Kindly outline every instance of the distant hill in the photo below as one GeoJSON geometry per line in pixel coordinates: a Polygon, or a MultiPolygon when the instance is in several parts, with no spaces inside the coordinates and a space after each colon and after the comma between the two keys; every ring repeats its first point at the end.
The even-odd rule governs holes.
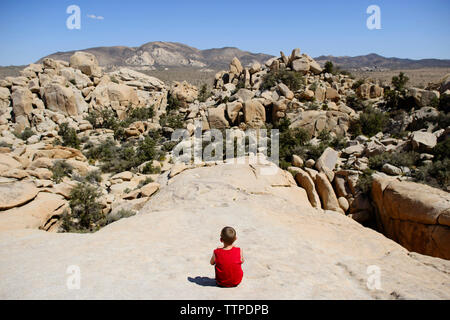
{"type": "Polygon", "coordinates": [[[433,68],[446,68],[450,67],[450,60],[430,59],[423,59],[419,60],[395,58],[396,57],[387,58],[373,53],[371,54],[353,57],[345,56],[340,57],[330,56],[320,56],[314,59],[321,64],[323,64],[327,61],[330,61],[344,69],[359,69],[363,68],[380,69],[410,69],[433,68]]]}
{"type": "MultiPolygon", "coordinates": [[[[159,41],[147,43],[139,47],[114,46],[108,47],[98,47],[79,50],[92,53],[96,56],[101,66],[105,67],[106,72],[124,66],[138,70],[144,73],[158,77],[167,82],[174,80],[186,80],[196,84],[207,82],[212,83],[216,71],[227,69],[231,60],[236,56],[245,67],[254,62],[263,63],[274,56],[261,53],[253,53],[233,47],[218,48],[202,50],[180,43],[159,41]]],[[[352,57],[346,56],[339,57],[331,56],[320,56],[314,59],[322,65],[327,61],[331,61],[342,68],[351,71],[374,71],[399,70],[431,68],[450,68],[450,60],[428,59],[417,60],[394,58],[387,58],[374,53],[370,54],[352,57]]],[[[9,76],[17,76],[24,66],[0,66],[0,79],[9,76]]],[[[60,60],[69,61],[70,57],[75,51],[57,52],[46,57],[60,60]]],[[[36,62],[42,62],[43,58],[36,62]]]]}
{"type": "MultiPolygon", "coordinates": [[[[138,47],[126,47],[122,46],[106,47],[99,47],[80,50],[94,54],[97,58],[100,65],[105,67],[120,66],[126,66],[150,70],[165,67],[187,67],[210,68],[215,70],[228,68],[230,61],[235,57],[239,58],[244,65],[246,65],[256,61],[261,63],[272,57],[271,55],[256,53],[252,53],[235,48],[229,47],[215,49],[201,50],[180,43],[168,42],[150,42],[138,47]]],[[[62,60],[69,61],[70,57],[75,51],[59,52],[52,54],[47,57],[62,60]]],[[[46,56],[38,61],[40,62],[46,58],[46,56]]]]}

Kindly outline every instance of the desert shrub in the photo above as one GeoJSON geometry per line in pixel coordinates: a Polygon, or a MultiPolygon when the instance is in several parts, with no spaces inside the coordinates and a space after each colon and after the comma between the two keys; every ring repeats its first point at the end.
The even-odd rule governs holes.
{"type": "Polygon", "coordinates": [[[419,154],[415,152],[395,152],[393,153],[385,152],[379,155],[375,155],[369,158],[369,168],[376,170],[381,170],[384,164],[389,164],[393,165],[397,167],[407,167],[409,168],[415,165],[419,160],[419,154]]]}
{"type": "Polygon", "coordinates": [[[394,88],[394,90],[402,92],[406,89],[406,85],[409,80],[409,78],[402,72],[400,72],[398,76],[393,76],[391,82],[394,88]]]}
{"type": "Polygon", "coordinates": [[[434,96],[430,102],[429,106],[436,108],[436,109],[439,108],[440,100],[439,98],[435,97],[434,96]]]}
{"type": "Polygon", "coordinates": [[[12,145],[6,142],[2,141],[0,141],[0,147],[3,147],[10,148],[12,145]]]}
{"type": "Polygon", "coordinates": [[[62,138],[62,145],[65,146],[74,148],[79,149],[80,147],[80,140],[77,135],[76,130],[73,128],[69,127],[68,123],[62,123],[59,127],[58,135],[62,138]]]}
{"type": "Polygon", "coordinates": [[[154,117],[155,114],[153,104],[152,106],[146,107],[132,108],[127,115],[127,121],[131,123],[138,121],[145,121],[150,119],[154,117]]]}
{"type": "Polygon", "coordinates": [[[85,180],[90,183],[99,183],[102,181],[101,172],[101,171],[97,169],[88,172],[85,177],[85,180]]]}
{"type": "Polygon", "coordinates": [[[109,224],[119,220],[123,218],[127,218],[136,215],[136,212],[132,210],[122,209],[120,209],[120,210],[112,215],[111,214],[107,216],[106,220],[106,224],[109,224]]]}
{"type": "Polygon", "coordinates": [[[334,64],[330,61],[326,61],[324,65],[323,72],[328,73],[329,73],[333,74],[335,70],[334,69],[334,64]]]}
{"type": "Polygon", "coordinates": [[[450,158],[445,158],[445,159],[434,162],[418,168],[414,171],[412,175],[415,181],[427,184],[434,187],[441,188],[447,191],[450,184],[450,158]]]}
{"type": "Polygon", "coordinates": [[[101,227],[105,225],[105,218],[101,210],[102,207],[98,200],[101,195],[100,189],[84,182],[78,184],[71,190],[69,203],[70,209],[70,214],[67,210],[62,216],[62,230],[66,232],[92,232],[96,231],[101,227]]]}
{"type": "Polygon", "coordinates": [[[111,109],[104,109],[100,111],[91,110],[85,118],[87,120],[91,123],[94,128],[101,128],[110,129],[114,131],[114,139],[121,140],[125,138],[125,128],[127,128],[133,123],[137,121],[146,121],[154,117],[154,109],[152,105],[148,107],[129,108],[125,119],[121,121],[118,118],[115,111],[111,109]]]}
{"type": "Polygon", "coordinates": [[[169,113],[170,114],[165,114],[160,117],[160,125],[163,127],[169,127],[175,129],[184,127],[183,116],[179,114],[169,113]]]}
{"type": "Polygon", "coordinates": [[[168,93],[167,100],[167,106],[166,108],[167,112],[178,110],[181,106],[181,103],[176,96],[175,96],[170,93],[168,93]]]}
{"type": "Polygon", "coordinates": [[[98,128],[102,128],[114,130],[118,125],[118,118],[115,111],[111,109],[103,109],[100,111],[94,110],[90,110],[85,118],[85,120],[89,121],[92,126],[96,129],[98,128]]]}
{"type": "Polygon", "coordinates": [[[283,119],[277,124],[275,128],[279,130],[279,155],[280,167],[284,169],[290,166],[290,163],[292,159],[292,155],[298,153],[302,151],[301,147],[304,147],[310,139],[310,135],[306,130],[302,128],[292,129],[289,128],[290,122],[288,119],[283,119]]]}
{"type": "Polygon", "coordinates": [[[138,189],[139,189],[144,186],[150,183],[154,182],[154,181],[151,177],[147,177],[145,180],[141,180],[138,185],[137,188],[138,189]]]}
{"type": "Polygon", "coordinates": [[[272,71],[265,75],[262,82],[261,87],[262,91],[269,89],[281,82],[288,86],[292,91],[296,91],[300,89],[305,83],[303,76],[299,73],[294,71],[290,71],[282,69],[278,71],[272,71]]]}
{"type": "Polygon", "coordinates": [[[351,77],[353,77],[351,73],[349,71],[343,70],[338,66],[334,65],[331,61],[327,61],[324,65],[323,72],[325,73],[329,73],[335,75],[341,74],[343,75],[347,75],[351,77]]]}
{"type": "Polygon", "coordinates": [[[361,114],[359,119],[351,122],[349,127],[349,131],[353,136],[357,136],[363,134],[370,137],[376,134],[381,131],[384,131],[388,123],[388,116],[381,111],[370,106],[365,108],[361,114]]]}
{"type": "Polygon", "coordinates": [[[15,135],[16,137],[21,139],[25,141],[32,136],[35,135],[31,128],[27,127],[19,134],[15,133],[15,135]]]}
{"type": "Polygon", "coordinates": [[[365,108],[363,103],[362,100],[355,95],[351,95],[347,97],[346,102],[347,106],[348,106],[354,110],[357,111],[361,111],[365,108]]]}
{"type": "Polygon", "coordinates": [[[96,146],[91,142],[86,144],[84,148],[85,149],[84,154],[88,159],[97,160],[107,158],[112,158],[114,155],[116,144],[112,139],[108,138],[100,143],[100,144],[96,146]]]}
{"type": "Polygon", "coordinates": [[[393,88],[385,88],[384,95],[385,105],[388,110],[396,110],[400,109],[404,110],[409,111],[413,108],[417,107],[415,100],[412,96],[407,95],[406,89],[406,85],[409,79],[403,72],[400,72],[398,76],[393,76],[391,82],[393,88]]]}
{"type": "Polygon", "coordinates": [[[143,167],[142,172],[144,174],[159,174],[161,171],[162,170],[158,167],[154,167],[152,164],[152,162],[149,162],[143,167]]]}
{"type": "Polygon", "coordinates": [[[100,167],[103,172],[120,172],[132,170],[147,161],[159,159],[160,155],[160,151],[156,147],[156,140],[149,136],[146,136],[145,138],[139,141],[136,146],[133,142],[127,142],[117,145],[113,140],[108,139],[97,146],[93,146],[85,151],[85,156],[90,159],[96,160],[100,160],[101,164],[100,167]]]}
{"type": "Polygon", "coordinates": [[[58,160],[60,161],[56,161],[50,169],[51,173],[53,174],[52,179],[55,183],[60,183],[65,176],[69,176],[71,175],[73,171],[73,167],[65,161],[58,160]]]}
{"type": "Polygon", "coordinates": [[[372,182],[373,180],[372,175],[374,171],[370,169],[365,169],[361,175],[359,175],[357,184],[356,185],[357,189],[359,189],[362,193],[366,194],[370,194],[371,192],[372,186],[372,182]]]}
{"type": "Polygon", "coordinates": [[[441,95],[439,99],[438,109],[443,112],[448,113],[450,112],[450,95],[444,93],[444,94],[441,95]]]}
{"type": "Polygon", "coordinates": [[[439,128],[448,128],[446,127],[450,126],[450,113],[448,113],[440,112],[437,118],[435,118],[433,122],[435,122],[439,128]]]}
{"type": "Polygon", "coordinates": [[[355,81],[352,86],[352,89],[355,90],[359,88],[365,81],[365,79],[360,79],[356,81],[355,81]]]}
{"type": "Polygon", "coordinates": [[[413,108],[417,107],[417,105],[413,97],[411,96],[406,95],[406,91],[400,92],[395,90],[387,89],[386,89],[384,93],[385,105],[388,110],[397,110],[401,109],[402,110],[409,111],[413,108]]]}
{"type": "Polygon", "coordinates": [[[446,139],[440,142],[439,141],[435,147],[434,147],[432,152],[434,156],[434,160],[439,160],[450,159],[450,137],[447,137],[446,139]]]}
{"type": "Polygon", "coordinates": [[[307,106],[307,110],[318,110],[320,109],[320,105],[318,103],[314,102],[310,102],[307,106]]]}
{"type": "Polygon", "coordinates": [[[158,153],[156,149],[156,141],[147,135],[144,139],[139,141],[136,151],[136,161],[140,164],[136,164],[139,165],[150,160],[156,159],[158,155],[158,153]]]}

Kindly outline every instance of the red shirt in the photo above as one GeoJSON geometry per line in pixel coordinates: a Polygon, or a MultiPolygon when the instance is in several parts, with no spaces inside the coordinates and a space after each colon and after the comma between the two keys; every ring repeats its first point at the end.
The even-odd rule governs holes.
{"type": "Polygon", "coordinates": [[[242,281],[243,275],[241,256],[241,249],[237,247],[233,247],[232,249],[226,250],[219,248],[214,250],[215,258],[215,269],[216,281],[219,286],[228,287],[233,287],[238,285],[242,281]]]}

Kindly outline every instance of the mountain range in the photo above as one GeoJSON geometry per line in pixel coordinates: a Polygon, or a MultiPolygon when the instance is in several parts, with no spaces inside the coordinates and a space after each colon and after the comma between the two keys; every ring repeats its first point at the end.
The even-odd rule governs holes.
{"type": "MultiPolygon", "coordinates": [[[[165,67],[186,67],[207,68],[219,70],[227,68],[231,60],[236,57],[245,65],[255,62],[264,62],[273,56],[260,53],[252,53],[232,47],[226,47],[218,49],[214,49],[200,50],[181,43],[167,42],[157,42],[150,42],[138,47],[126,47],[122,46],[104,47],[99,47],[82,50],[93,54],[97,57],[100,65],[105,67],[120,66],[126,66],[150,70],[165,67]]],[[[68,61],[70,57],[75,51],[59,52],[46,56],[50,58],[68,61]]],[[[45,57],[37,62],[40,62],[47,57],[45,57]]]]}
{"type": "MultiPolygon", "coordinates": [[[[231,60],[236,56],[245,66],[254,62],[263,63],[274,56],[262,53],[253,53],[233,47],[229,47],[201,50],[184,44],[171,42],[159,42],[150,42],[138,47],[113,46],[111,47],[98,47],[81,50],[94,54],[97,58],[100,65],[105,67],[120,66],[126,66],[151,70],[166,67],[187,67],[206,68],[219,70],[227,68],[231,60]]],[[[321,64],[330,61],[344,69],[374,68],[377,69],[412,69],[442,67],[450,67],[450,60],[430,59],[424,59],[418,60],[397,58],[393,57],[388,58],[374,53],[352,57],[348,56],[341,56],[337,57],[332,55],[315,57],[315,60],[321,64]]],[[[50,58],[68,61],[70,57],[75,51],[69,51],[67,52],[59,52],[46,56],[50,58]]],[[[42,57],[38,62],[43,61],[42,57]]]]}

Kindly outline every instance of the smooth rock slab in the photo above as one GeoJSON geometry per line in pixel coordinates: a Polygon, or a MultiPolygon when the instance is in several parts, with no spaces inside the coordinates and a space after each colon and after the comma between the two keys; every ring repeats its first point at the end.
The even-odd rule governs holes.
{"type": "Polygon", "coordinates": [[[30,201],[35,198],[38,193],[38,188],[31,182],[14,182],[8,183],[0,184],[0,210],[4,210],[20,206],[30,201]]]}
{"type": "MultiPolygon", "coordinates": [[[[1,276],[0,299],[397,299],[450,299],[450,262],[409,252],[395,242],[341,214],[312,208],[306,198],[298,198],[300,187],[273,187],[261,176],[256,176],[251,166],[226,164],[189,170],[171,179],[170,185],[163,184],[159,192],[151,198],[137,215],[113,223],[94,234],[57,234],[34,230],[17,230],[0,233],[0,271],[1,276]],[[208,264],[213,250],[219,243],[219,232],[226,224],[235,227],[238,238],[236,245],[243,248],[245,257],[243,282],[235,288],[204,287],[188,280],[189,278],[204,277],[214,278],[214,268],[208,264]],[[381,290],[369,290],[367,268],[372,265],[379,266],[381,273],[381,290]],[[69,290],[66,284],[69,276],[67,268],[74,265],[80,267],[81,281],[79,290],[69,290]]],[[[283,185],[290,185],[287,179],[283,185]]]]}

